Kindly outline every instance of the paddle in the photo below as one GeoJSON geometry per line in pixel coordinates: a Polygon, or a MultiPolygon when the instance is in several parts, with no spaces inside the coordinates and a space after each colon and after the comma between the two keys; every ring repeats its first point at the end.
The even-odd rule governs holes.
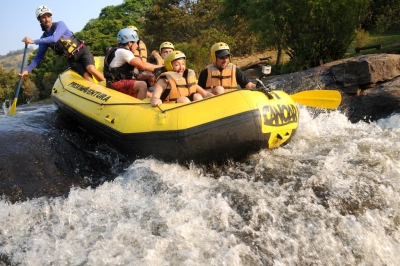
{"type": "MultiPolygon", "coordinates": [[[[294,100],[294,101],[307,106],[312,107],[320,108],[335,109],[340,105],[341,101],[341,95],[338,91],[334,90],[312,90],[308,91],[303,91],[289,96],[294,100]]],[[[272,92],[270,87],[266,87],[260,79],[256,79],[257,81],[256,88],[262,87],[262,91],[266,94],[269,99],[271,99],[274,97],[268,92],[272,92]]]]}
{"type": "MultiPolygon", "coordinates": [[[[17,88],[15,93],[15,97],[13,102],[11,106],[9,111],[9,115],[14,115],[16,112],[16,106],[18,98],[20,88],[22,80],[22,77],[19,77],[17,88]]],[[[28,44],[25,44],[25,46],[22,63],[21,65],[21,69],[20,73],[22,73],[24,67],[27,50],[28,44]]]]}
{"type": "Polygon", "coordinates": [[[338,91],[334,90],[312,90],[308,91],[304,91],[290,95],[292,99],[296,102],[307,106],[321,108],[333,109],[337,108],[340,104],[342,99],[341,95],[338,91]]]}

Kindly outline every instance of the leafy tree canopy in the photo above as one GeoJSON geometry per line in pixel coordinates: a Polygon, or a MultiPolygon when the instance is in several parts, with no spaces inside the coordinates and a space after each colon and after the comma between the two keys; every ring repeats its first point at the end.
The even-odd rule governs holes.
{"type": "Polygon", "coordinates": [[[226,7],[222,16],[231,16],[235,15],[243,18],[250,22],[249,29],[257,34],[270,45],[274,45],[276,49],[285,49],[290,58],[294,68],[293,70],[318,66],[322,62],[326,62],[342,58],[355,35],[355,30],[360,24],[368,7],[369,0],[312,0],[266,0],[262,1],[252,0],[240,0],[234,4],[228,0],[224,0],[226,7]]]}
{"type": "Polygon", "coordinates": [[[107,47],[117,45],[117,34],[119,30],[128,26],[136,26],[139,31],[139,37],[145,32],[141,31],[144,19],[143,20],[145,14],[151,7],[153,0],[144,0],[140,1],[132,0],[125,0],[122,4],[115,6],[108,6],[102,9],[98,19],[91,19],[85,26],[81,32],[76,33],[77,36],[84,41],[94,55],[100,56],[104,55],[104,52],[107,47]]]}

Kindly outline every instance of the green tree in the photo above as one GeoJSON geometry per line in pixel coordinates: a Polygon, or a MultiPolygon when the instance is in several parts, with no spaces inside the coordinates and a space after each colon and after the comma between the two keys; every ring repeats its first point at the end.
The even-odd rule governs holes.
{"type": "MultiPolygon", "coordinates": [[[[15,96],[15,90],[16,90],[19,78],[18,77],[14,70],[5,71],[0,65],[0,100],[3,101],[7,99],[13,99],[15,96]]],[[[29,77],[24,77],[21,84],[19,97],[24,99],[29,98],[35,98],[35,89],[36,89],[34,84],[29,77]]]]}
{"type": "MultiPolygon", "coordinates": [[[[276,29],[268,26],[273,20],[274,13],[271,13],[268,5],[273,3],[263,1],[259,3],[252,3],[252,1],[246,0],[229,1],[223,0],[220,5],[221,9],[217,16],[220,23],[224,25],[228,34],[233,38],[233,42],[229,44],[234,54],[240,56],[265,50],[270,47],[276,48],[274,37],[270,30],[276,29]]],[[[277,61],[280,61],[279,56],[277,61]]]]}
{"type": "Polygon", "coordinates": [[[385,30],[389,28],[395,29],[400,26],[400,0],[371,0],[367,15],[365,19],[362,24],[363,28],[366,30],[372,30],[376,29],[379,31],[385,30]]]}
{"type": "Polygon", "coordinates": [[[312,1],[302,0],[290,1],[297,3],[288,6],[285,16],[286,27],[284,33],[284,40],[287,47],[287,52],[295,66],[301,66],[302,69],[317,66],[323,63],[343,58],[348,48],[355,36],[355,32],[365,15],[370,0],[334,0],[316,0],[312,1]]]}
{"type": "MultiPolygon", "coordinates": [[[[52,88],[59,74],[69,68],[69,66],[66,58],[58,55],[53,51],[49,48],[47,51],[45,56],[39,66],[32,70],[28,77],[33,81],[38,91],[38,96],[33,98],[45,99],[49,97],[51,93],[52,88]]],[[[37,52],[37,49],[33,54],[33,55],[29,57],[28,62],[29,63],[31,62],[34,56],[37,52]]]]}
{"type": "Polygon", "coordinates": [[[22,91],[24,100],[28,99],[33,100],[34,100],[38,99],[39,95],[38,91],[33,81],[28,77],[24,77],[21,84],[22,91]]]}
{"type": "Polygon", "coordinates": [[[145,19],[144,29],[146,33],[145,39],[151,49],[157,49],[160,44],[165,41],[169,41],[175,44],[180,43],[188,42],[200,33],[199,28],[202,24],[201,21],[194,21],[196,17],[191,17],[195,3],[188,0],[180,1],[182,0],[155,0],[153,5],[146,14],[145,19]]]}
{"type": "Polygon", "coordinates": [[[17,75],[16,75],[14,70],[10,70],[8,71],[4,70],[2,66],[0,66],[0,100],[3,101],[7,99],[12,99],[15,92],[17,81],[17,75]]]}
{"type": "Polygon", "coordinates": [[[249,28],[251,31],[256,32],[268,45],[274,45],[277,50],[285,49],[286,53],[289,55],[292,67],[291,71],[295,71],[306,68],[318,66],[322,63],[342,58],[351,42],[355,36],[355,31],[364,17],[370,0],[278,0],[266,0],[262,1],[254,0],[239,0],[235,5],[229,4],[230,0],[224,0],[226,5],[226,12],[230,12],[251,21],[249,28]]]}
{"type": "Polygon", "coordinates": [[[108,47],[117,45],[117,34],[119,30],[128,26],[132,25],[137,27],[139,31],[139,37],[146,35],[142,28],[145,13],[149,10],[153,0],[144,0],[140,1],[130,0],[125,0],[122,4],[115,6],[108,6],[102,9],[98,18],[90,20],[85,26],[82,31],[76,33],[77,37],[84,41],[93,54],[99,56],[103,56],[106,48],[108,47]]]}
{"type": "Polygon", "coordinates": [[[232,1],[224,0],[224,8],[218,17],[222,20],[229,21],[233,20],[233,24],[241,26],[242,31],[240,31],[242,38],[237,37],[236,39],[246,40],[247,39],[253,43],[258,43],[258,50],[272,49],[277,51],[276,65],[278,65],[282,63],[284,51],[284,39],[283,37],[286,23],[282,15],[285,11],[287,7],[287,3],[276,0],[259,1],[249,0],[244,0],[232,1]],[[251,39],[247,37],[252,36],[251,39]]]}
{"type": "Polygon", "coordinates": [[[144,27],[146,33],[145,40],[149,50],[158,50],[159,46],[162,42],[169,41],[173,43],[176,50],[180,50],[184,52],[187,58],[187,67],[199,72],[209,61],[208,51],[213,42],[219,41],[218,38],[224,35],[215,18],[220,0],[215,0],[205,1],[201,0],[197,1],[183,0],[155,0],[153,5],[150,10],[146,13],[144,27]]]}

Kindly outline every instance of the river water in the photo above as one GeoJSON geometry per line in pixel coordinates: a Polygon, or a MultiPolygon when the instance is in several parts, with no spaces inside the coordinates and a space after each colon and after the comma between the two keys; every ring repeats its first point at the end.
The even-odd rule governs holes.
{"type": "Polygon", "coordinates": [[[52,104],[34,107],[18,108],[15,116],[0,115],[0,191],[3,196],[0,202],[0,265],[400,265],[400,114],[371,123],[350,123],[345,115],[337,111],[316,113],[311,109],[300,106],[300,125],[295,136],[288,145],[272,150],[264,150],[240,162],[233,162],[205,169],[195,165],[185,166],[149,159],[126,161],[104,144],[96,141],[81,128],[56,111],[52,104]]]}

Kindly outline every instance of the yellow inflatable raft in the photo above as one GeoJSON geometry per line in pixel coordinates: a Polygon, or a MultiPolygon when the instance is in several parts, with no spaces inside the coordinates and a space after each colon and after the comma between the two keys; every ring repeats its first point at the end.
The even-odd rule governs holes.
{"type": "Polygon", "coordinates": [[[54,85],[51,97],[59,110],[78,121],[87,129],[126,156],[135,158],[152,156],[163,161],[185,163],[191,162],[208,164],[221,162],[227,159],[238,159],[262,149],[278,147],[288,142],[297,129],[299,117],[297,105],[289,95],[282,91],[262,92],[258,90],[237,90],[199,101],[185,104],[163,104],[159,107],[152,107],[147,100],[142,101],[99,84],[87,81],[70,69],[60,74],[54,85]]]}

